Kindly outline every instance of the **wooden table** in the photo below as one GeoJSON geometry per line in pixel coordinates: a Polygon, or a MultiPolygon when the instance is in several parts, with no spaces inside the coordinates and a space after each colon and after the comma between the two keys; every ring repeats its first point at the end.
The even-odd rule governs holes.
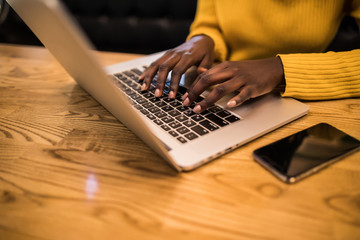
{"type": "MultiPolygon", "coordinates": [[[[355,153],[317,174],[292,185],[282,183],[254,161],[251,154],[254,149],[320,122],[327,122],[360,139],[360,99],[350,99],[331,101],[306,102],[310,107],[310,114],[244,146],[192,172],[178,174],[170,166],[77,85],[45,49],[38,47],[0,45],[0,239],[174,239],[345,239],[360,239],[360,152],[355,153]]],[[[105,66],[138,57],[138,55],[114,53],[97,53],[105,66]]]]}

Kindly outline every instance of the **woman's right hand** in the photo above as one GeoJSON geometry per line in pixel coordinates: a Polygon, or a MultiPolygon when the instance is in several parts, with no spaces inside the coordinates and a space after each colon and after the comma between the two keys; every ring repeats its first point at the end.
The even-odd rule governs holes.
{"type": "Polygon", "coordinates": [[[157,74],[157,80],[155,94],[156,97],[160,97],[163,92],[168,74],[172,70],[169,94],[169,98],[175,98],[181,77],[190,66],[196,65],[200,71],[204,71],[201,69],[207,69],[211,67],[214,59],[214,43],[212,39],[205,35],[197,35],[175,48],[168,50],[165,54],[150,65],[143,73],[140,78],[143,82],[141,90],[144,91],[148,90],[155,75],[157,74]]]}

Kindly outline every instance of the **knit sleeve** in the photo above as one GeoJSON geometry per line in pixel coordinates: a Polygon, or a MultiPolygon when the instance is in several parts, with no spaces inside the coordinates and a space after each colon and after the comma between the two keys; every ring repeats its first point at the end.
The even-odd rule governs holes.
{"type": "Polygon", "coordinates": [[[219,27],[215,9],[214,0],[198,0],[197,8],[195,18],[192,24],[190,29],[190,33],[187,40],[196,35],[206,35],[213,39],[215,44],[214,48],[215,54],[215,61],[223,61],[227,58],[228,52],[224,39],[221,33],[220,27],[219,27]]]}
{"type": "Polygon", "coordinates": [[[285,91],[282,96],[288,97],[292,97],[305,100],[316,100],[335,99],[355,97],[360,97],[360,50],[354,50],[346,52],[331,52],[323,53],[301,54],[281,54],[279,55],[283,63],[286,85],[285,91]]]}
{"type": "Polygon", "coordinates": [[[356,20],[359,27],[360,27],[360,0],[353,0],[351,6],[351,10],[349,14],[351,16],[356,20]]]}

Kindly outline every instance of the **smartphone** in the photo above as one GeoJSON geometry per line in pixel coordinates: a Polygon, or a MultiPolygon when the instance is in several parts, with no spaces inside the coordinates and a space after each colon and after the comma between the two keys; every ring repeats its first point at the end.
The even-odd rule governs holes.
{"type": "Polygon", "coordinates": [[[264,167],[281,180],[287,183],[293,183],[318,171],[326,167],[345,156],[358,150],[360,146],[360,141],[352,137],[340,130],[326,123],[320,123],[318,124],[265,146],[255,150],[253,154],[255,161],[264,167]]]}

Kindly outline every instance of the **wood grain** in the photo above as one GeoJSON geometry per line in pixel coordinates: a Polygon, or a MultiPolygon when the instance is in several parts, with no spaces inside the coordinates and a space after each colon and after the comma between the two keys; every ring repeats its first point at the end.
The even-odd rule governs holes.
{"type": "MultiPolygon", "coordinates": [[[[306,102],[310,107],[310,113],[306,116],[264,136],[192,172],[177,174],[171,167],[76,84],[44,48],[34,47],[0,45],[0,239],[191,239],[360,239],[360,152],[353,154],[313,176],[293,185],[282,183],[253,161],[251,154],[254,149],[320,122],[327,122],[360,139],[360,99],[354,99],[314,102],[306,102]]],[[[138,57],[136,54],[96,53],[105,65],[138,57]]]]}

